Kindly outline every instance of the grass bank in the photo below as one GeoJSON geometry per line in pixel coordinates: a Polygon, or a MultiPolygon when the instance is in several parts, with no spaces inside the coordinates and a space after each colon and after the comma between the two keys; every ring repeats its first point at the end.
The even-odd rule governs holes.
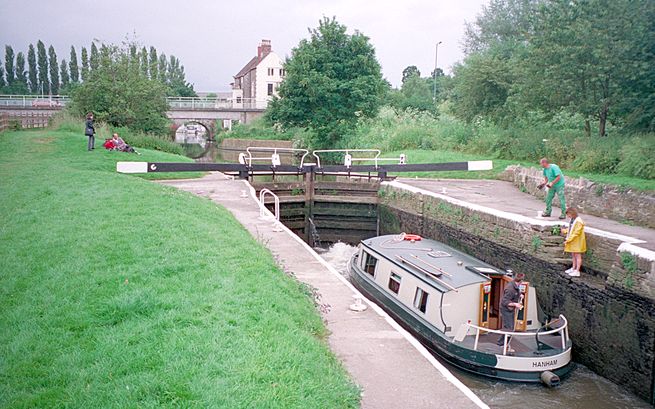
{"type": "MultiPolygon", "coordinates": [[[[271,256],[227,212],[210,201],[135,177],[115,173],[115,161],[128,155],[100,150],[86,152],[84,136],[62,131],[27,131],[0,133],[0,347],[0,407],[222,407],[227,408],[282,407],[286,408],[357,407],[358,392],[324,342],[325,329],[306,289],[277,268],[271,256]]],[[[168,154],[144,150],[139,160],[184,160],[168,154]]]]}

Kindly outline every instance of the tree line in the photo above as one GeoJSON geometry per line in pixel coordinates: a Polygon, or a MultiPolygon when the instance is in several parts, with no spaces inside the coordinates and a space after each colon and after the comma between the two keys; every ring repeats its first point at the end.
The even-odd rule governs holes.
{"type": "Polygon", "coordinates": [[[467,24],[464,42],[465,60],[454,67],[451,97],[455,114],[466,121],[485,118],[500,124],[506,124],[529,113],[538,113],[547,119],[562,113],[579,117],[587,135],[606,136],[609,123],[625,130],[640,132],[655,131],[655,22],[655,2],[648,0],[491,0],[483,9],[474,22],[467,24]]]}
{"type": "MultiPolygon", "coordinates": [[[[47,48],[42,41],[38,39],[36,46],[29,44],[26,57],[22,51],[16,53],[11,45],[5,45],[4,65],[0,64],[0,93],[7,94],[59,95],[71,93],[76,86],[89,80],[93,74],[99,67],[102,49],[110,46],[93,42],[89,48],[81,47],[79,63],[76,47],[71,46],[68,60],[64,59],[59,61],[55,48],[51,45],[47,48]]],[[[166,87],[166,94],[170,96],[197,96],[192,85],[186,81],[184,67],[178,58],[173,55],[167,56],[163,53],[158,54],[155,47],[140,46],[135,43],[124,45],[129,51],[127,53],[131,67],[138,67],[138,71],[146,78],[160,82],[166,87]]]]}

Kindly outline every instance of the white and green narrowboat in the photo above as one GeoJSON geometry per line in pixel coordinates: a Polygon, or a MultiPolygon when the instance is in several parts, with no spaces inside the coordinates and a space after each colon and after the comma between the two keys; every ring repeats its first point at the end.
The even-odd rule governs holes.
{"type": "Polygon", "coordinates": [[[513,281],[511,272],[494,267],[442,243],[412,235],[401,234],[376,237],[362,241],[349,263],[350,280],[365,296],[378,304],[418,339],[433,353],[459,368],[488,377],[510,381],[527,382],[542,382],[550,386],[556,385],[572,369],[571,353],[572,343],[569,338],[566,318],[561,315],[553,320],[539,320],[535,289],[525,280],[520,285],[522,309],[515,312],[514,332],[502,331],[502,319],[499,309],[504,287],[513,281]]]}

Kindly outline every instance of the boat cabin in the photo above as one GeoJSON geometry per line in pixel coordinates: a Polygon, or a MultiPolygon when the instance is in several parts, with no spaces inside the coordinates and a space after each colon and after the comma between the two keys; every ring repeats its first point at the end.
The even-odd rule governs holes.
{"type": "MultiPolygon", "coordinates": [[[[442,243],[431,240],[397,240],[392,236],[381,236],[363,241],[355,262],[384,291],[421,316],[435,328],[448,336],[454,336],[462,324],[473,323],[481,327],[492,329],[501,329],[500,304],[505,286],[512,282],[511,274],[485,263],[442,243]]],[[[522,331],[539,328],[540,324],[537,315],[537,307],[535,291],[530,287],[529,282],[522,282],[520,288],[523,295],[523,308],[517,315],[515,330],[522,331]]]]}

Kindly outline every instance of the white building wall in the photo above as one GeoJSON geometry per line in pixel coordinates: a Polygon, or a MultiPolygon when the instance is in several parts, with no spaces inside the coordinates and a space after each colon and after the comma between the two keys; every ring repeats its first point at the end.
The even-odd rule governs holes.
{"type": "Polygon", "coordinates": [[[283,69],[282,61],[276,53],[271,52],[256,66],[256,85],[255,96],[258,106],[265,107],[272,98],[273,97],[268,95],[268,84],[273,84],[274,95],[277,96],[277,92],[279,85],[282,81],[283,77],[281,74],[282,67],[283,69]],[[272,75],[269,75],[269,69],[272,69],[272,75]]]}

